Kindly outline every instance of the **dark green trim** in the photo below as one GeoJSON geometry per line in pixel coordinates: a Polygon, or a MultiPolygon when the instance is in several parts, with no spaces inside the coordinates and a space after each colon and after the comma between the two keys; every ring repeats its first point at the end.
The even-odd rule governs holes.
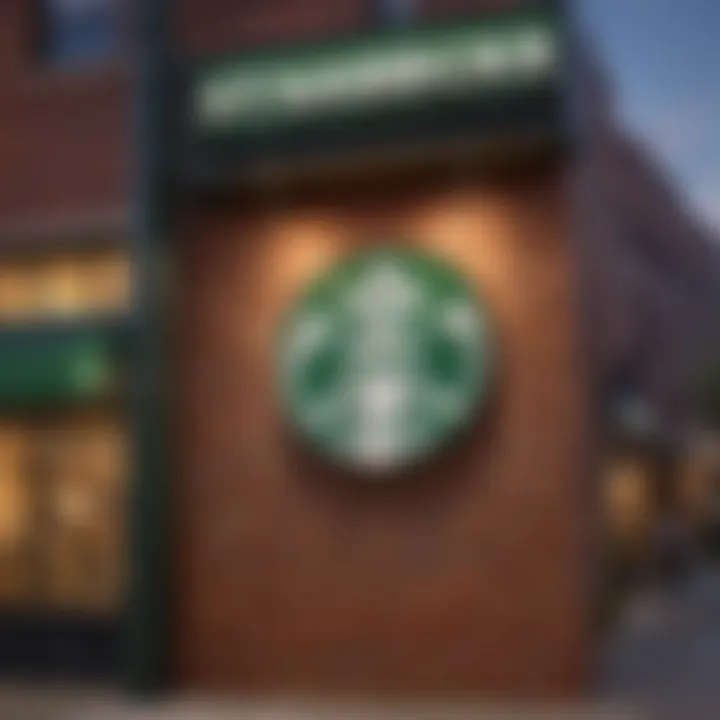
{"type": "Polygon", "coordinates": [[[450,19],[442,20],[424,21],[405,28],[398,28],[390,26],[375,26],[343,33],[333,33],[330,37],[274,44],[248,50],[219,53],[186,64],[184,71],[187,76],[209,67],[215,67],[220,64],[228,64],[266,58],[291,58],[298,54],[305,55],[328,54],[344,51],[349,44],[381,41],[403,35],[430,36],[464,25],[480,25],[484,27],[501,26],[509,24],[516,24],[535,19],[544,19],[563,22],[566,10],[565,5],[567,0],[537,0],[519,8],[503,8],[459,16],[455,14],[450,19]]]}
{"type": "Polygon", "coordinates": [[[247,144],[228,139],[191,144],[184,173],[186,182],[196,191],[243,183],[253,176],[277,167],[330,166],[341,167],[378,158],[385,164],[402,166],[409,155],[452,159],[456,148],[464,148],[463,157],[485,158],[489,156],[497,163],[495,149],[502,148],[505,156],[512,160],[514,140],[522,147],[522,138],[534,138],[536,145],[554,146],[559,156],[565,147],[562,94],[556,88],[544,88],[533,94],[522,97],[497,98],[490,104],[459,104],[437,112],[431,109],[413,117],[401,113],[372,121],[347,122],[339,126],[319,124],[276,137],[256,140],[247,144]]]}
{"type": "Polygon", "coordinates": [[[118,382],[122,384],[127,353],[129,329],[128,317],[120,315],[107,315],[99,318],[7,324],[0,325],[0,413],[14,413],[30,411],[66,409],[94,405],[116,395],[118,382]],[[91,345],[89,352],[96,353],[99,361],[107,363],[107,370],[115,375],[113,383],[102,389],[76,387],[67,379],[67,373],[72,371],[73,356],[83,353],[91,345]],[[36,380],[37,388],[27,387],[36,380]],[[12,367],[22,362],[23,367],[12,367]]]}
{"type": "Polygon", "coordinates": [[[502,144],[508,136],[529,133],[544,133],[551,139],[566,132],[564,71],[566,50],[566,27],[563,2],[534,3],[531,9],[499,12],[401,30],[374,30],[320,42],[296,44],[207,58],[185,69],[186,138],[183,162],[186,181],[195,189],[223,185],[233,175],[240,183],[248,176],[274,164],[315,162],[321,159],[334,163],[363,154],[386,154],[430,146],[442,147],[445,140],[502,144]],[[218,129],[194,127],[191,95],[199,80],[226,66],[276,63],[286,66],[295,59],[346,53],[348,48],[369,47],[396,38],[432,41],[444,32],[517,25],[535,19],[546,21],[556,34],[561,63],[557,71],[536,84],[516,87],[511,84],[491,90],[441,97],[416,98],[403,107],[368,107],[349,114],[317,116],[302,122],[278,122],[218,129]]]}
{"type": "Polygon", "coordinates": [[[58,337],[69,338],[93,336],[99,336],[112,340],[126,342],[131,329],[132,321],[131,317],[123,313],[108,313],[90,317],[85,316],[76,318],[29,321],[6,322],[0,323],[0,343],[9,342],[19,338],[29,337],[53,339],[58,337]]]}
{"type": "Polygon", "coordinates": [[[504,66],[505,77],[495,77],[490,83],[485,72],[498,66],[478,66],[477,49],[488,42],[501,44],[490,47],[504,49],[503,62],[528,59],[510,51],[514,46],[505,43],[522,39],[523,33],[545,31],[545,38],[556,51],[559,41],[557,19],[545,13],[504,15],[501,21],[473,18],[447,25],[436,25],[375,34],[339,42],[264,50],[223,60],[204,59],[191,69],[189,80],[191,100],[191,123],[197,135],[240,134],[259,135],[313,122],[317,114],[330,115],[337,121],[356,114],[374,115],[379,99],[361,84],[368,78],[359,78],[356,73],[366,71],[369,63],[383,105],[393,104],[395,90],[410,90],[403,98],[403,104],[442,104],[448,95],[469,94],[481,95],[492,94],[494,86],[520,86],[537,81],[537,74],[554,75],[554,65],[545,63],[533,70],[526,65],[504,66]],[[306,96],[304,100],[321,105],[305,107],[299,116],[294,114],[297,105],[287,96],[286,81],[305,81],[299,90],[321,91],[319,95],[306,96]],[[355,98],[351,108],[342,108],[342,91],[353,89],[364,89],[364,95],[355,98]],[[207,91],[232,101],[229,108],[207,107],[207,91]],[[401,60],[400,75],[393,75],[393,62],[401,60]],[[452,86],[459,73],[463,79],[462,85],[452,86]],[[376,61],[383,60],[384,73],[380,73],[376,61]],[[322,84],[329,76],[334,82],[328,87],[322,84]],[[211,110],[210,116],[194,111],[211,110]],[[408,76],[409,69],[422,73],[408,76]],[[393,83],[383,87],[382,80],[393,83]]]}
{"type": "Polygon", "coordinates": [[[84,333],[22,334],[0,336],[0,412],[7,412],[76,406],[97,402],[114,394],[121,379],[119,358],[111,339],[101,333],[83,332],[84,333]]]}
{"type": "Polygon", "coordinates": [[[172,95],[173,75],[169,52],[168,28],[170,3],[165,0],[136,0],[134,6],[138,46],[135,107],[136,164],[133,175],[134,201],[132,245],[136,276],[131,352],[131,399],[133,462],[130,532],[130,571],[124,639],[124,676],[128,689],[135,694],[156,693],[169,683],[170,595],[170,478],[167,427],[168,362],[166,314],[168,310],[166,241],[169,230],[169,217],[173,125],[177,123],[172,95]]]}

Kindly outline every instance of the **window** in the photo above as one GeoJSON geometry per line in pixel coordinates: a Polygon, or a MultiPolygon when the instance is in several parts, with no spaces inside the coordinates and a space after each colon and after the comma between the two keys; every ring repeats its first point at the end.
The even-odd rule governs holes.
{"type": "Polygon", "coordinates": [[[391,27],[404,27],[410,25],[416,17],[417,11],[418,0],[376,0],[377,13],[379,24],[391,27]]]}
{"type": "Polygon", "coordinates": [[[88,252],[83,253],[26,258],[6,259],[0,261],[0,323],[6,322],[57,319],[123,313],[129,310],[131,299],[131,271],[129,258],[122,252],[88,252]]]}
{"type": "Polygon", "coordinates": [[[106,60],[117,51],[119,43],[119,33],[116,0],[41,0],[41,49],[44,59],[53,66],[63,69],[74,69],[106,60]]]}
{"type": "Polygon", "coordinates": [[[52,418],[0,423],[0,608],[79,610],[96,614],[115,613],[121,604],[125,561],[125,496],[127,472],[127,441],[122,422],[110,415],[52,418]]]}

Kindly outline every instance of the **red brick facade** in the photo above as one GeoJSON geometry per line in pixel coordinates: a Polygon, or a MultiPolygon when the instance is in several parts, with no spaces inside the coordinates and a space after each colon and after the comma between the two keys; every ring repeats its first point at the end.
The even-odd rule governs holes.
{"type": "Polygon", "coordinates": [[[179,256],[183,350],[182,394],[176,414],[184,428],[179,440],[177,579],[179,678],[191,687],[259,692],[406,693],[417,696],[459,692],[493,696],[565,697],[582,691],[594,650],[591,593],[592,510],[587,457],[590,436],[570,234],[561,171],[557,168],[538,171],[501,183],[480,177],[422,183],[405,180],[394,185],[349,183],[343,191],[318,190],[316,195],[267,197],[218,212],[203,211],[186,228],[179,256]],[[462,445],[390,487],[372,487],[311,459],[288,438],[274,392],[273,339],[280,313],[310,278],[357,246],[358,237],[404,237],[444,256],[467,275],[485,295],[498,335],[500,357],[495,402],[462,445]]]}
{"type": "MultiPolygon", "coordinates": [[[[178,25],[184,45],[193,53],[198,52],[234,50],[290,41],[314,39],[371,28],[377,22],[379,3],[375,0],[315,0],[301,4],[292,0],[252,0],[248,2],[229,2],[225,0],[183,0],[179,4],[178,25]]],[[[527,5],[527,0],[417,0],[415,17],[422,22],[481,12],[490,12],[527,5]]]]}
{"type": "Polygon", "coordinates": [[[612,96],[596,62],[591,57],[580,55],[578,99],[587,132],[576,169],[575,188],[578,254],[588,312],[590,352],[596,371],[597,392],[607,399],[617,393],[631,393],[651,407],[671,435],[681,431],[684,424],[693,419],[697,379],[720,346],[717,317],[720,300],[720,247],[715,237],[688,208],[674,186],[643,144],[620,130],[612,114],[612,96]]]}
{"type": "MultiPolygon", "coordinates": [[[[582,159],[585,225],[571,222],[573,202],[562,163],[518,175],[510,182],[474,172],[372,187],[361,183],[299,196],[273,194],[235,198],[227,207],[197,206],[174,241],[180,283],[175,501],[176,680],[203,689],[425,693],[467,692],[519,696],[566,696],[583,691],[594,654],[592,442],[597,433],[588,396],[632,350],[640,332],[650,327],[657,337],[652,361],[639,372],[649,394],[675,408],[684,360],[675,360],[688,312],[666,307],[665,281],[650,268],[646,287],[624,277],[631,251],[620,241],[616,209],[643,218],[649,237],[691,281],[708,265],[705,240],[645,172],[636,152],[607,124],[582,159]],[[488,298],[500,336],[501,362],[495,404],[463,445],[396,488],[368,489],[322,467],[287,439],[273,392],[271,342],[278,314],[305,280],[357,246],[357,237],[391,232],[431,248],[460,267],[488,298]],[[591,328],[583,328],[583,308],[588,307],[591,328]]],[[[0,236],[17,225],[129,211],[129,167],[132,160],[130,69],[126,58],[87,74],[61,75],[41,66],[34,50],[31,0],[6,0],[0,6],[0,236]]],[[[374,5],[364,0],[184,0],[176,5],[176,34],[189,56],[329,36],[370,26],[374,5]]],[[[523,3],[476,0],[425,0],[419,12],[427,19],[523,3]]]]}
{"type": "MultiPolygon", "coordinates": [[[[127,2],[123,3],[121,17],[126,43],[122,54],[107,64],[74,73],[62,73],[44,65],[38,53],[39,10],[34,0],[7,0],[0,5],[0,167],[0,234],[17,226],[51,223],[90,215],[94,216],[127,211],[132,151],[131,65],[132,47],[132,20],[127,2]]],[[[355,31],[372,26],[375,4],[364,0],[316,0],[307,3],[294,0],[253,0],[249,2],[229,2],[225,0],[184,0],[176,5],[175,32],[183,51],[190,54],[241,49],[355,31]]],[[[418,15],[428,17],[518,5],[517,0],[426,0],[418,3],[418,15]]]]}
{"type": "MultiPolygon", "coordinates": [[[[292,196],[269,193],[232,202],[224,209],[200,208],[186,227],[178,254],[182,372],[177,412],[182,428],[178,441],[177,666],[180,683],[196,688],[250,691],[436,694],[459,692],[508,696],[568,696],[583,690],[594,649],[590,584],[592,508],[587,459],[590,435],[572,256],[562,169],[557,165],[506,182],[479,177],[397,181],[378,187],[378,179],[292,196]],[[308,457],[287,436],[273,390],[273,335],[279,313],[311,276],[352,250],[359,238],[394,234],[416,240],[461,267],[486,295],[497,324],[502,358],[495,404],[463,445],[393,488],[368,488],[308,457]]],[[[181,20],[193,52],[236,49],[362,29],[372,21],[372,5],[354,0],[299,5],[285,0],[244,5],[217,1],[185,4],[181,20]]],[[[427,3],[421,13],[429,18],[475,10],[484,3],[427,3]]]]}
{"type": "Polygon", "coordinates": [[[120,58],[111,65],[76,74],[61,74],[43,65],[37,51],[35,4],[29,0],[9,0],[0,5],[0,186],[0,233],[17,225],[40,224],[47,220],[113,213],[127,205],[130,152],[130,131],[129,74],[127,64],[120,58]]]}

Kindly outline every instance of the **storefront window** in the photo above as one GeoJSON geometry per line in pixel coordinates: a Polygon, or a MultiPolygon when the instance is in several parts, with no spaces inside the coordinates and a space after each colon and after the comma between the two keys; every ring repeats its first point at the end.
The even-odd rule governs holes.
{"type": "Polygon", "coordinates": [[[127,476],[125,434],[116,419],[100,416],[78,418],[58,417],[51,421],[31,421],[0,430],[0,604],[31,609],[111,613],[117,610],[120,601],[124,561],[125,489],[127,476]]]}
{"type": "Polygon", "coordinates": [[[646,539],[650,520],[650,501],[651,479],[647,465],[643,457],[630,455],[613,458],[607,469],[603,489],[603,502],[607,529],[611,541],[631,547],[646,539]]]}
{"type": "Polygon", "coordinates": [[[58,256],[36,259],[7,259],[0,263],[0,322],[27,321],[126,312],[130,307],[131,276],[129,259],[123,253],[104,253],[58,256]]]}
{"type": "Polygon", "coordinates": [[[27,434],[21,426],[4,424],[0,428],[0,603],[17,603],[27,599],[30,588],[29,562],[27,541],[28,531],[32,524],[29,486],[26,482],[25,471],[27,461],[28,439],[27,434]]]}

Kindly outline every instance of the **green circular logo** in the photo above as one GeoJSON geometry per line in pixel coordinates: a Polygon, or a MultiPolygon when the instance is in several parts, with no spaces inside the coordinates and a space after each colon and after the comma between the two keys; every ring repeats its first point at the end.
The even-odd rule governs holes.
{"type": "Polygon", "coordinates": [[[437,451],[472,421],[475,412],[488,395],[492,355],[486,311],[469,284],[443,262],[415,250],[394,247],[365,251],[345,261],[311,285],[282,325],[279,347],[279,368],[281,395],[292,423],[323,454],[346,465],[365,471],[390,472],[421,460],[437,451]]]}

